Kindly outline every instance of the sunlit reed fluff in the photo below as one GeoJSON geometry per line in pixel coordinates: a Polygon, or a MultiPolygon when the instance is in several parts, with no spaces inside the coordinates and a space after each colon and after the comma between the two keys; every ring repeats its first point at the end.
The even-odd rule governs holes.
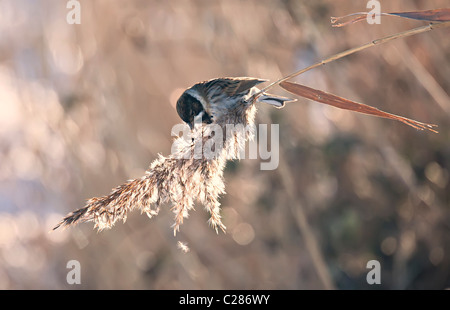
{"type": "MultiPolygon", "coordinates": [[[[216,124],[197,124],[192,131],[192,139],[187,141],[185,137],[178,137],[174,143],[178,148],[173,153],[166,157],[161,155],[151,164],[149,169],[143,177],[128,182],[115,188],[109,195],[88,200],[86,206],[67,215],[54,229],[89,221],[94,221],[95,227],[99,230],[110,228],[119,220],[126,221],[128,212],[136,208],[147,214],[150,218],[158,214],[161,204],[170,203],[175,214],[174,235],[179,230],[184,218],[188,218],[188,212],[193,208],[196,201],[200,202],[210,214],[209,224],[218,232],[218,227],[225,232],[226,228],[221,221],[219,196],[225,193],[223,173],[227,160],[237,158],[245,145],[245,141],[252,137],[253,133],[247,129],[253,127],[256,108],[252,105],[236,114],[231,116],[240,118],[232,120],[242,124],[248,125],[232,132],[231,137],[223,134],[223,144],[219,143],[214,146],[221,149],[214,150],[216,155],[212,158],[208,156],[193,156],[206,142],[211,140],[214,135],[213,131],[218,128],[216,124]]],[[[227,132],[224,125],[222,131],[227,132]]]]}
{"type": "Polygon", "coordinates": [[[184,242],[178,241],[177,244],[178,250],[179,248],[182,252],[187,253],[191,250],[190,249],[188,246],[186,242],[184,242]]]}

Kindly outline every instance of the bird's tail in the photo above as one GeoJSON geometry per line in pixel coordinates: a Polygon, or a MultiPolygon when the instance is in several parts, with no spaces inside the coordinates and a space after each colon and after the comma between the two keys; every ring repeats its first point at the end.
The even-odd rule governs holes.
{"type": "Polygon", "coordinates": [[[256,101],[259,102],[263,102],[267,104],[269,104],[278,108],[281,108],[285,106],[285,103],[289,102],[293,102],[297,100],[298,99],[293,99],[285,97],[274,95],[273,94],[263,93],[259,97],[258,96],[256,101]]]}

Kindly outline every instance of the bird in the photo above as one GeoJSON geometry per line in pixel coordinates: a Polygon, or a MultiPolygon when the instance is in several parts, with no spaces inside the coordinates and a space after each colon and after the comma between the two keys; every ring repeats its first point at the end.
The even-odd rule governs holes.
{"type": "Polygon", "coordinates": [[[226,228],[221,219],[219,196],[225,194],[223,173],[227,160],[239,157],[239,151],[252,136],[252,131],[244,129],[254,126],[257,103],[264,103],[282,109],[285,104],[297,100],[267,93],[256,86],[268,80],[249,77],[223,77],[200,82],[185,90],[178,99],[176,105],[177,114],[190,130],[190,141],[178,136],[174,142],[177,147],[167,156],[160,155],[151,164],[143,177],[127,182],[113,189],[110,194],[89,199],[83,208],[73,211],[65,217],[53,228],[66,227],[85,222],[93,221],[98,230],[110,228],[119,220],[125,222],[129,211],[137,208],[151,218],[159,213],[161,203],[171,203],[175,217],[173,226],[174,236],[180,230],[180,226],[187,217],[197,201],[203,205],[210,215],[209,223],[217,233],[219,228],[225,232],[226,228]],[[203,145],[215,137],[222,137],[220,143],[215,144],[214,156],[194,156],[198,145],[203,145]],[[217,129],[225,132],[230,125],[244,130],[234,130],[231,134],[216,135],[217,129]]]}
{"type": "Polygon", "coordinates": [[[210,124],[214,121],[218,125],[229,124],[248,124],[249,120],[242,119],[246,114],[250,115],[254,107],[253,102],[263,102],[279,108],[283,108],[286,102],[291,102],[296,100],[270,94],[262,93],[252,98],[260,90],[255,86],[268,80],[246,77],[240,77],[238,78],[218,78],[196,84],[190,88],[184,91],[178,100],[176,106],[177,112],[181,119],[185,122],[192,128],[195,117],[201,116],[202,123],[210,124]]]}

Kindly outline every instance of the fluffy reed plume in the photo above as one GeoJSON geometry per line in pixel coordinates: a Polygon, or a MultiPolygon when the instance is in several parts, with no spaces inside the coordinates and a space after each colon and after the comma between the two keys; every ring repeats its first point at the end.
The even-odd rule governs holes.
{"type": "MultiPolygon", "coordinates": [[[[195,201],[199,201],[210,214],[209,224],[218,232],[218,227],[225,232],[226,227],[221,222],[219,196],[224,193],[223,171],[227,160],[239,157],[240,151],[248,138],[252,137],[253,133],[242,127],[230,133],[231,137],[223,135],[222,140],[212,146],[214,156],[206,154],[204,146],[210,144],[217,130],[227,131],[216,124],[207,125],[200,123],[193,128],[191,137],[178,137],[175,142],[176,149],[167,158],[161,155],[151,164],[149,169],[143,177],[130,181],[113,189],[109,195],[88,200],[86,206],[69,214],[52,229],[54,229],[94,220],[95,226],[98,230],[110,228],[119,220],[126,221],[128,213],[137,207],[151,218],[158,214],[161,204],[170,203],[175,214],[175,222],[173,226],[175,236],[184,218],[188,218],[188,212],[194,208],[195,201]]],[[[252,105],[247,109],[236,115],[230,115],[234,121],[242,124],[253,125],[256,108],[252,105]]]]}

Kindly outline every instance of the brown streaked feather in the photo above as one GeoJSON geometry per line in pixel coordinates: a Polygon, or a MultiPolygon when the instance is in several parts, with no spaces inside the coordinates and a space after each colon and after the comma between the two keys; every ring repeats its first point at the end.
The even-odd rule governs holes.
{"type": "Polygon", "coordinates": [[[259,84],[268,81],[264,79],[253,78],[249,77],[239,77],[237,78],[220,78],[211,80],[204,82],[204,87],[206,91],[213,87],[220,87],[226,95],[231,97],[236,95],[241,94],[249,90],[253,87],[259,84]]]}
{"type": "Polygon", "coordinates": [[[268,81],[264,79],[250,78],[244,77],[246,78],[239,78],[237,79],[238,81],[237,87],[235,91],[235,94],[239,94],[247,91],[253,87],[259,84],[268,81]]]}

